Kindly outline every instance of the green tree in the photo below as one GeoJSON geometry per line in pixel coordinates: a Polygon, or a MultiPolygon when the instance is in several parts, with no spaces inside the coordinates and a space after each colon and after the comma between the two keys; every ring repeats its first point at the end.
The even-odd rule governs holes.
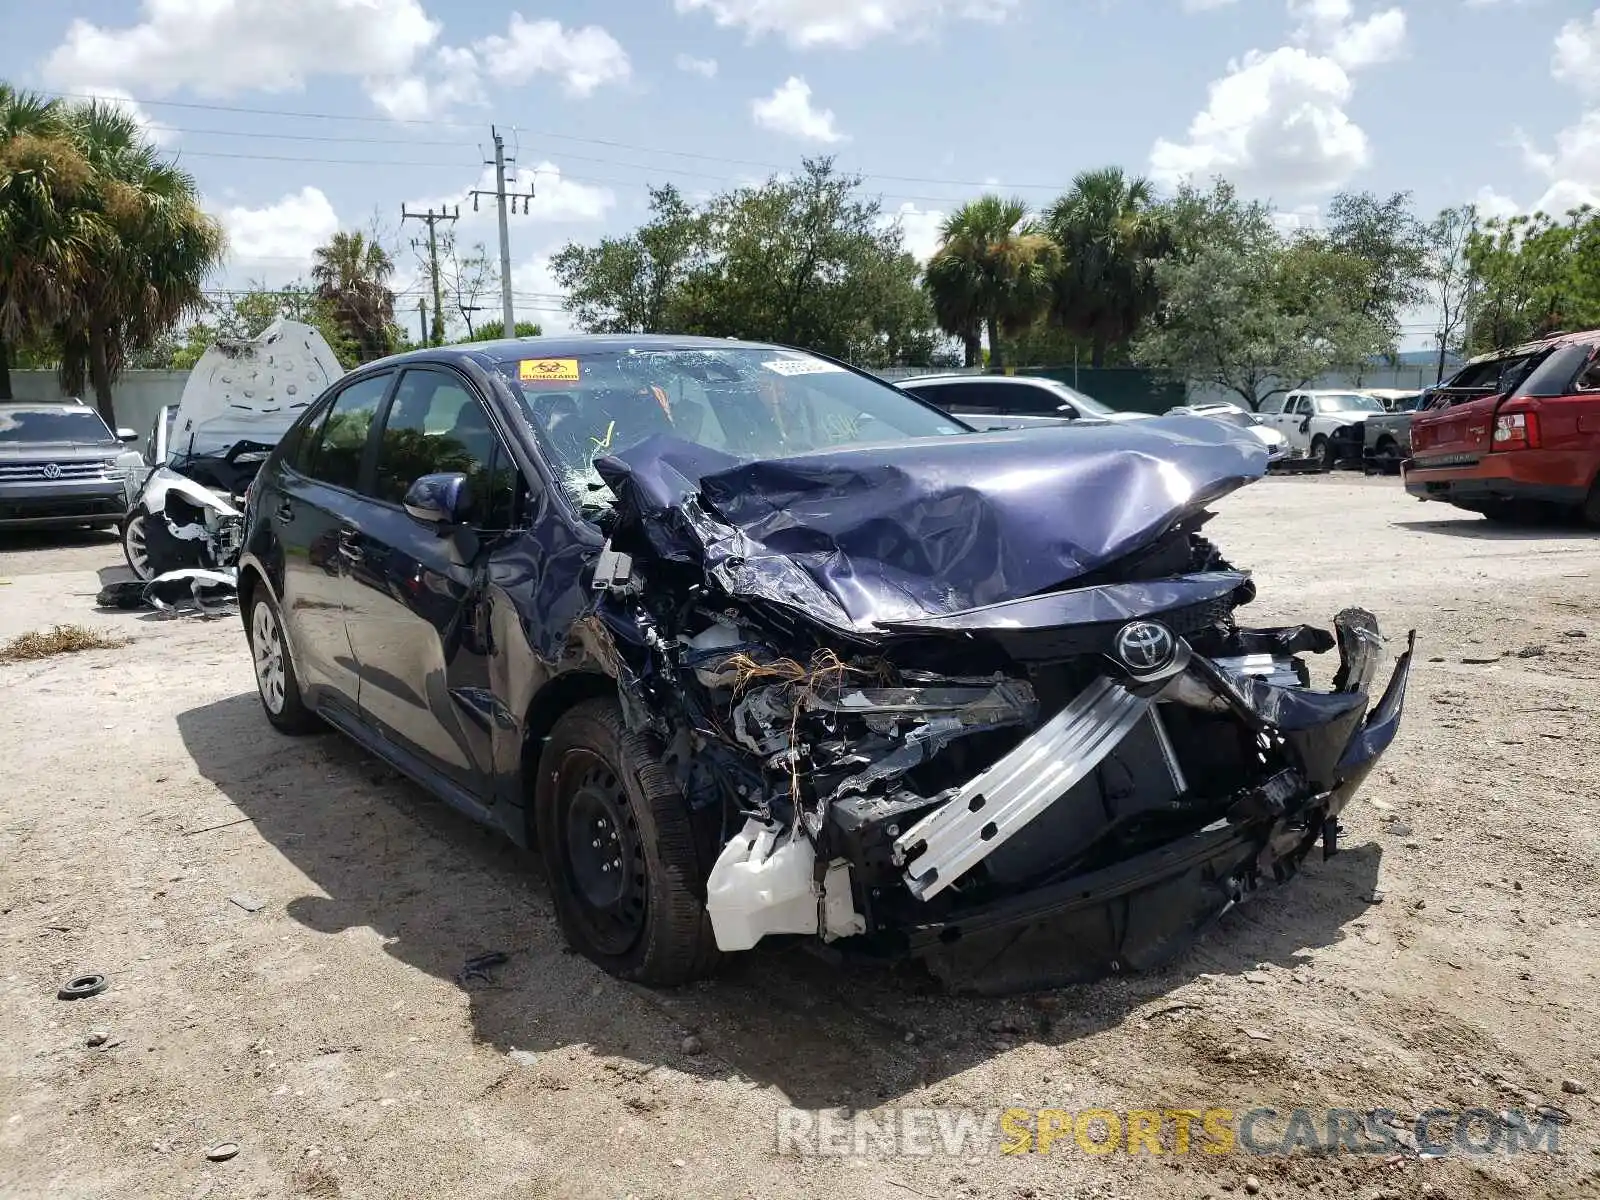
{"type": "Polygon", "coordinates": [[[1051,321],[1089,344],[1092,367],[1104,366],[1108,347],[1124,345],[1155,310],[1159,298],[1155,272],[1156,263],[1171,251],[1171,234],[1164,210],[1155,201],[1149,181],[1141,177],[1128,178],[1120,168],[1110,167],[1078,174],[1068,192],[1056,200],[1045,213],[1044,225],[1061,253],[1051,281],[1051,321]]]}
{"type": "Polygon", "coordinates": [[[593,332],[677,332],[776,341],[871,365],[930,361],[935,348],[932,311],[919,286],[916,262],[905,252],[900,227],[884,220],[880,202],[859,197],[860,178],[839,173],[829,159],[807,160],[798,176],[725,192],[695,208],[671,187],[651,189],[651,218],[634,233],[588,246],[569,244],[552,259],[553,274],[569,294],[568,305],[580,327],[593,332]]]}
{"type": "Polygon", "coordinates": [[[395,268],[392,257],[376,239],[361,231],[335,233],[329,243],[316,249],[311,274],[317,297],[331,306],[332,314],[345,338],[356,347],[358,363],[390,355],[393,349],[394,295],[388,284],[395,268]]]}
{"type": "Polygon", "coordinates": [[[67,312],[95,219],[88,201],[93,187],[93,170],[67,132],[61,104],[0,84],[0,399],[11,399],[10,367],[20,351],[36,354],[48,330],[67,312]]]}
{"type": "MultiPolygon", "coordinates": [[[[466,344],[480,342],[491,342],[504,338],[503,325],[497,321],[466,336],[456,339],[456,344],[466,344]]],[[[515,337],[521,338],[542,336],[542,327],[537,323],[523,320],[515,321],[515,337]]]]}
{"type": "Polygon", "coordinates": [[[1600,213],[1586,206],[1570,211],[1562,221],[1541,212],[1487,221],[1468,237],[1466,254],[1474,293],[1468,336],[1469,347],[1476,352],[1502,349],[1564,329],[1591,328],[1600,322],[1600,213]]]}
{"type": "MultiPolygon", "coordinates": [[[[1004,371],[1003,334],[1024,329],[1046,310],[1049,302],[1049,282],[1058,257],[1056,246],[1031,218],[1023,200],[989,195],[965,204],[947,219],[941,229],[941,244],[930,263],[928,279],[932,290],[950,289],[958,301],[969,301],[980,315],[989,345],[991,371],[1004,371]]],[[[935,311],[949,311],[942,301],[935,300],[935,311]]]]}
{"type": "Polygon", "coordinates": [[[604,238],[595,246],[569,243],[551,259],[552,275],[568,294],[567,305],[579,327],[591,332],[669,332],[678,326],[672,306],[681,296],[690,273],[704,264],[707,254],[705,221],[673,186],[649,188],[649,220],[631,234],[620,238],[604,238]]]}
{"type": "Polygon", "coordinates": [[[1426,228],[1424,274],[1433,304],[1438,312],[1436,381],[1442,381],[1447,354],[1462,352],[1474,282],[1467,252],[1478,225],[1478,217],[1474,205],[1443,209],[1426,228]]]}
{"type": "Polygon", "coordinates": [[[924,272],[924,287],[938,327],[945,333],[961,342],[963,350],[963,365],[968,368],[981,366],[984,316],[980,306],[976,276],[966,261],[955,257],[935,255],[924,272]]]}
{"type": "Polygon", "coordinates": [[[1134,359],[1177,382],[1214,384],[1238,395],[1252,410],[1273,393],[1303,386],[1329,369],[1356,365],[1382,334],[1363,310],[1351,281],[1363,278],[1364,266],[1316,239],[1283,237],[1264,204],[1242,202],[1230,186],[1220,181],[1205,193],[1186,185],[1170,204],[1175,251],[1155,268],[1162,298],[1157,318],[1133,346],[1134,359]]]}
{"type": "Polygon", "coordinates": [[[60,380],[65,393],[82,394],[86,382],[92,387],[101,416],[115,427],[112,387],[132,354],[157,341],[179,321],[204,307],[203,281],[220,265],[225,243],[221,227],[201,208],[193,178],[160,156],[135,119],[120,108],[96,101],[66,108],[67,127],[94,172],[92,236],[65,315],[57,322],[55,336],[61,348],[60,380]]]}
{"type": "Polygon", "coordinates": [[[1427,299],[1428,232],[1413,212],[1409,192],[1396,192],[1383,200],[1369,192],[1351,193],[1337,193],[1328,204],[1325,230],[1311,238],[1351,266],[1344,273],[1343,285],[1350,290],[1346,302],[1382,332],[1382,340],[1391,351],[1399,336],[1401,312],[1427,299]]]}

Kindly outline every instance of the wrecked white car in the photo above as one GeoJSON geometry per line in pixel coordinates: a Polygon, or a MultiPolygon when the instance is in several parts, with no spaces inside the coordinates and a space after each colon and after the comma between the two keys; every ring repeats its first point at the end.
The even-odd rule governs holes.
{"type": "MultiPolygon", "coordinates": [[[[218,343],[208,348],[191,371],[178,405],[160,410],[146,443],[147,473],[133,494],[121,530],[125,557],[138,580],[148,583],[162,577],[201,571],[194,595],[216,598],[234,567],[239,548],[244,494],[264,458],[296,418],[344,371],[319,331],[302,323],[278,319],[252,341],[218,343]]],[[[152,603],[186,590],[170,579],[150,594],[152,603]]]]}

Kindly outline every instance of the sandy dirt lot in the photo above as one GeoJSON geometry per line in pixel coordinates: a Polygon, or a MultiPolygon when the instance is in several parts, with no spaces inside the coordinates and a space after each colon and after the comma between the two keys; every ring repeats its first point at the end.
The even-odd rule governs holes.
{"type": "Polygon", "coordinates": [[[1600,624],[1600,538],[1572,529],[1508,530],[1406,499],[1392,480],[1267,480],[1226,501],[1208,533],[1258,578],[1257,620],[1320,620],[1351,603],[1372,607],[1392,636],[1415,626],[1421,644],[1404,731],[1346,819],[1345,851],[1232,912],[1170,970],[1021,1000],[950,999],[909,977],[835,968],[800,950],[753,952],[711,983],[659,994],[618,983],[563,948],[538,871],[520,854],[331,735],[291,741],[270,730],[260,712],[239,624],[95,612],[92,595],[121,559],[107,536],[0,540],[0,639],[66,619],[125,632],[129,646],[0,668],[0,1051],[0,1194],[9,1197],[1008,1197],[1515,1197],[1600,1195],[1596,1124],[1600,1077],[1600,624]],[[1049,1154],[1001,1155],[993,1143],[959,1153],[816,1156],[777,1149],[779,1110],[791,1105],[810,1110],[1061,1108],[1389,1108],[1407,1122],[1426,1108],[1561,1108],[1560,1153],[1449,1155],[1088,1154],[1067,1137],[1049,1154]],[[84,1001],[57,1000],[59,983],[84,969],[107,972],[110,989],[84,1001]],[[465,960],[497,950],[509,961],[478,976],[463,974],[465,960]],[[229,1162],[206,1159],[224,1141],[240,1147],[229,1162]]]}

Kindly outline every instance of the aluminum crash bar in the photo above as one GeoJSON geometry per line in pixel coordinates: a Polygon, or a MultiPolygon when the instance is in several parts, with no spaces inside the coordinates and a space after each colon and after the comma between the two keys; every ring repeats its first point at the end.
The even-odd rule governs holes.
{"type": "Polygon", "coordinates": [[[949,886],[1092,772],[1150,710],[1154,698],[1136,696],[1108,678],[1100,677],[1038,731],[960,789],[950,801],[903,833],[894,844],[894,862],[906,866],[906,884],[913,895],[925,901],[949,886]]]}

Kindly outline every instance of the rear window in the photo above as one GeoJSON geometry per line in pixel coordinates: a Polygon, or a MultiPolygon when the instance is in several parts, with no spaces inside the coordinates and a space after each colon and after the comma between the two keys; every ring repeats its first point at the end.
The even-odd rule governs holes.
{"type": "Polygon", "coordinates": [[[820,450],[889,441],[960,435],[971,430],[898,388],[802,352],[764,348],[730,347],[707,349],[610,349],[595,353],[507,361],[497,365],[570,492],[582,503],[604,500],[605,488],[591,464],[655,435],[672,436],[746,459],[778,458],[820,450]]]}
{"type": "Polygon", "coordinates": [[[16,444],[49,442],[94,445],[117,442],[115,438],[96,412],[85,407],[67,406],[56,408],[10,409],[0,405],[0,444],[16,444]]]}

